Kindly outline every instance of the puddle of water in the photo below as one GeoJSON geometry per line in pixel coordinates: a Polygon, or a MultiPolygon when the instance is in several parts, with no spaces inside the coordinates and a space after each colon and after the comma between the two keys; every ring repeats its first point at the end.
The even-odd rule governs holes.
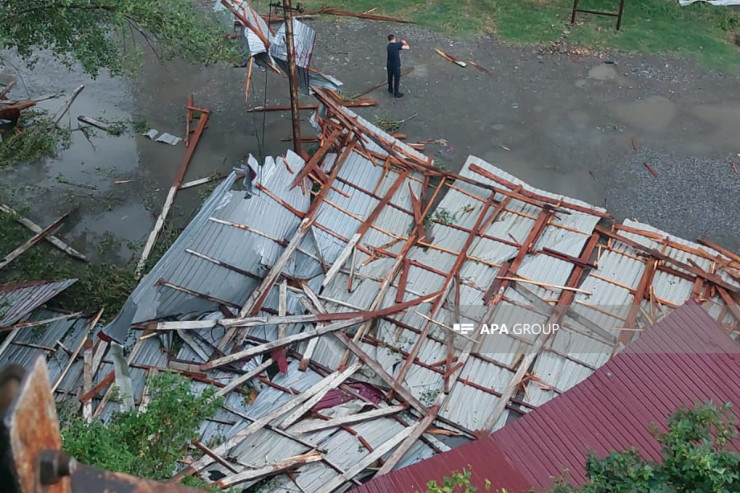
{"type": "Polygon", "coordinates": [[[688,109],[689,113],[710,125],[711,130],[702,136],[702,142],[706,145],[714,147],[725,147],[729,144],[733,146],[736,152],[740,152],[740,102],[728,102],[721,105],[697,105],[688,109]]]}
{"type": "Polygon", "coordinates": [[[678,109],[675,103],[662,96],[651,96],[646,98],[637,100],[627,104],[621,103],[612,105],[612,111],[621,121],[629,125],[648,132],[659,132],[663,131],[671,124],[678,114],[678,109]]]}
{"type": "Polygon", "coordinates": [[[615,80],[619,78],[615,68],[613,65],[604,64],[600,64],[591,68],[588,73],[588,78],[596,80],[601,81],[615,80]]]}

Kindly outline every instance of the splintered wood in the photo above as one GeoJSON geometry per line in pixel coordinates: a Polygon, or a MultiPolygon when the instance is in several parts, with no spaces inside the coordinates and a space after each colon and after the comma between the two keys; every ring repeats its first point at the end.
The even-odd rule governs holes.
{"type": "Polygon", "coordinates": [[[434,50],[443,58],[463,68],[464,68],[468,65],[466,63],[438,49],[434,50]]]}

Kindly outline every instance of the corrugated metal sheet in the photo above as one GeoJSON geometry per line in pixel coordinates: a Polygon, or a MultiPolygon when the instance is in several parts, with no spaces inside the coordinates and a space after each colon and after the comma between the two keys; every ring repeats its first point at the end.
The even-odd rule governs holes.
{"type": "Polygon", "coordinates": [[[290,190],[291,183],[304,164],[303,160],[291,151],[285,156],[289,167],[281,159],[267,158],[261,167],[251,158],[252,166],[258,174],[257,182],[271,192],[257,191],[251,198],[241,188],[236,172],[232,172],[214,191],[199,212],[157,264],[143,279],[124,306],[121,313],[103,332],[118,341],[124,341],[130,325],[143,321],[201,313],[218,309],[217,303],[158,284],[159,279],[240,307],[257,284],[256,280],[192,254],[188,250],[210,257],[257,276],[263,276],[285,248],[269,237],[282,239],[293,235],[301,219],[272,197],[279,197],[296,211],[306,212],[311,198],[298,187],[290,190]],[[216,222],[210,218],[246,225],[259,233],[216,222]]]}
{"type": "MultiPolygon", "coordinates": [[[[56,321],[42,325],[20,329],[6,349],[0,356],[0,368],[12,363],[21,365],[25,368],[30,368],[38,355],[43,353],[47,358],[47,366],[49,374],[49,379],[52,384],[57,380],[68,363],[70,355],[58,345],[59,341],[67,348],[76,348],[85,334],[85,329],[89,323],[89,319],[85,317],[76,317],[56,321]]],[[[82,362],[80,358],[71,368],[59,386],[59,391],[62,395],[68,391],[76,391],[79,383],[78,378],[82,370],[82,362]]],[[[62,315],[58,312],[50,310],[38,309],[29,318],[30,322],[48,319],[62,315]]]]}
{"type": "Polygon", "coordinates": [[[35,309],[48,301],[66,289],[77,281],[77,279],[71,279],[67,280],[54,282],[38,281],[29,282],[18,284],[8,284],[0,286],[0,327],[5,327],[13,325],[29,314],[35,309]]]}
{"type": "MultiPolygon", "coordinates": [[[[460,174],[479,181],[479,185],[458,180],[444,191],[427,218],[432,219],[430,237],[409,247],[405,293],[398,293],[398,275],[380,300],[379,289],[415,225],[411,194],[421,197],[424,175],[412,168],[401,183],[399,168],[385,169],[384,148],[392,147],[418,161],[427,162],[425,157],[348,110],[367,139],[363,146],[376,155],[372,160],[359,146],[350,153],[316,213],[315,222],[286,267],[288,282],[287,312],[303,313],[301,282],[307,282],[329,312],[383,308],[441,289],[494,187],[493,208],[508,199],[505,209],[472,240],[465,259],[436,318],[449,326],[458,320],[453,307],[458,296],[465,320],[481,317],[486,309],[483,298],[505,262],[520,258],[514,275],[525,277],[532,283],[507,284],[490,322],[511,325],[517,322],[542,323],[550,317],[548,306],[556,304],[577,264],[557,256],[579,257],[601,219],[603,209],[531,187],[490,164],[471,156],[460,174]],[[400,185],[337,275],[322,288],[325,272],[320,263],[333,264],[394,183],[400,185]],[[513,190],[520,188],[530,196],[544,197],[572,210],[545,215],[541,204],[513,190]],[[532,294],[542,300],[536,308],[531,307],[532,294]],[[524,251],[520,245],[534,238],[532,247],[524,251]],[[540,235],[533,237],[533,226],[542,224],[540,235]],[[388,258],[378,250],[392,252],[388,258]]],[[[160,278],[240,307],[259,281],[182,252],[189,248],[249,272],[260,278],[265,276],[292,237],[301,218],[278,204],[284,200],[300,213],[308,209],[310,198],[299,189],[287,190],[294,177],[279,159],[267,158],[260,180],[280,201],[263,192],[245,201],[234,191],[235,175],[218,188],[188,229],[139,286],[124,310],[123,324],[157,318],[189,319],[222,317],[215,302],[153,284],[160,278]],[[271,237],[211,221],[209,217],[240,223],[271,237]]],[[[401,382],[420,402],[429,405],[442,394],[440,416],[459,426],[473,430],[481,428],[511,382],[523,354],[530,351],[535,335],[499,335],[475,347],[448,396],[443,396],[448,332],[432,324],[424,341],[418,339],[434,304],[431,300],[398,314],[373,321],[361,347],[392,375],[397,377],[417,342],[419,351],[401,382]]],[[[559,333],[548,341],[493,429],[499,429],[522,414],[527,419],[535,409],[582,382],[608,361],[645,268],[644,254],[617,241],[600,245],[590,260],[599,266],[587,271],[559,333]]],[[[228,451],[246,467],[264,465],[306,451],[306,446],[264,428],[228,451]]],[[[255,380],[251,381],[261,394],[250,407],[236,391],[227,397],[228,406],[250,417],[265,416],[293,395],[255,380]]],[[[327,446],[327,454],[338,463],[351,465],[365,455],[346,451],[359,443],[354,435],[332,429],[311,436],[327,446]]],[[[208,358],[225,332],[217,327],[188,342],[178,353],[178,359],[198,364],[208,358]]],[[[172,337],[145,340],[133,365],[166,367],[172,337]]],[[[222,422],[203,423],[204,439],[232,437],[249,424],[247,420],[225,410],[216,417],[222,422]]],[[[311,359],[331,371],[337,368],[346,350],[335,338],[328,335],[320,337],[311,359]]],[[[669,272],[658,272],[655,282],[667,304],[683,302],[692,293],[669,272]]],[[[324,463],[301,467],[296,480],[309,492],[338,474],[324,463]]],[[[398,432],[403,424],[381,417],[362,424],[364,438],[374,443],[398,432]]],[[[287,374],[276,377],[273,381],[303,391],[322,377],[317,372],[297,372],[291,356],[287,374]]],[[[279,334],[275,325],[250,329],[247,344],[275,340],[279,334]]],[[[432,453],[428,445],[417,443],[399,464],[408,465],[432,453]]],[[[269,485],[257,485],[262,491],[298,489],[282,475],[269,485]]],[[[278,288],[268,292],[261,316],[278,311],[278,288]]],[[[386,387],[369,367],[360,369],[352,378],[386,387]]],[[[135,393],[143,390],[145,370],[133,369],[135,393]]],[[[715,318],[727,319],[716,296],[708,305],[715,318]]],[[[237,373],[219,370],[209,373],[211,379],[233,379],[237,373]]],[[[687,261],[686,252],[675,245],[664,252],[687,261]]],[[[453,356],[460,356],[465,341],[453,338],[453,356]]],[[[328,172],[338,156],[329,152],[322,168],[328,172]]],[[[286,326],[286,335],[304,331],[302,323],[286,326]]],[[[263,360],[261,356],[243,364],[242,371],[252,368],[263,360]]],[[[511,469],[512,485],[527,477],[511,469]]],[[[490,452],[517,465],[503,450],[490,452]]],[[[291,161],[294,174],[304,163],[291,161]]],[[[295,345],[300,353],[308,347],[306,342],[295,345]]],[[[218,464],[206,469],[225,473],[218,464]]],[[[646,314],[655,308],[645,299],[646,314]]],[[[415,419],[408,413],[406,423],[413,426],[415,419]]],[[[193,383],[198,390],[206,384],[193,383]]]]}
{"type": "MultiPolygon", "coordinates": [[[[654,461],[660,458],[660,446],[651,433],[651,423],[657,423],[665,430],[667,416],[681,406],[709,400],[716,403],[739,402],[740,387],[720,384],[740,379],[740,349],[698,305],[692,303],[684,306],[646,332],[634,343],[573,389],[486,438],[373,480],[353,490],[359,493],[406,493],[424,487],[426,482],[472,466],[473,483],[483,490],[487,478],[494,488],[507,488],[509,492],[532,488],[543,492],[567,469],[574,485],[582,485],[586,481],[584,467],[588,451],[592,450],[602,457],[614,450],[623,450],[636,446],[644,457],[654,461]]],[[[730,442],[733,450],[740,450],[740,439],[730,442]]],[[[737,419],[740,410],[733,408],[737,419]]]]}

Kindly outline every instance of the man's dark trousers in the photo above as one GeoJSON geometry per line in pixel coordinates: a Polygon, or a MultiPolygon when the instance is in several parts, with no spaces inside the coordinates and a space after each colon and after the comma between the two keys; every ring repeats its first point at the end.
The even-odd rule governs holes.
{"type": "Polygon", "coordinates": [[[388,80],[388,91],[395,95],[399,93],[400,81],[401,72],[401,68],[396,66],[387,66],[388,80]]]}

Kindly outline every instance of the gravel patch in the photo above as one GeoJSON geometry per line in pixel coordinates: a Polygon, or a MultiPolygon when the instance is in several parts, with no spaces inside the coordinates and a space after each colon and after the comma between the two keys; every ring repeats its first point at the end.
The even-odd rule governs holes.
{"type": "Polygon", "coordinates": [[[611,183],[607,193],[607,208],[621,220],[629,217],[684,238],[693,240],[704,237],[714,238],[736,252],[740,247],[740,174],[735,173],[732,164],[732,156],[722,159],[712,159],[683,156],[679,157],[643,147],[617,163],[610,176],[611,183]],[[655,178],[647,168],[646,163],[657,173],[655,178]]]}

